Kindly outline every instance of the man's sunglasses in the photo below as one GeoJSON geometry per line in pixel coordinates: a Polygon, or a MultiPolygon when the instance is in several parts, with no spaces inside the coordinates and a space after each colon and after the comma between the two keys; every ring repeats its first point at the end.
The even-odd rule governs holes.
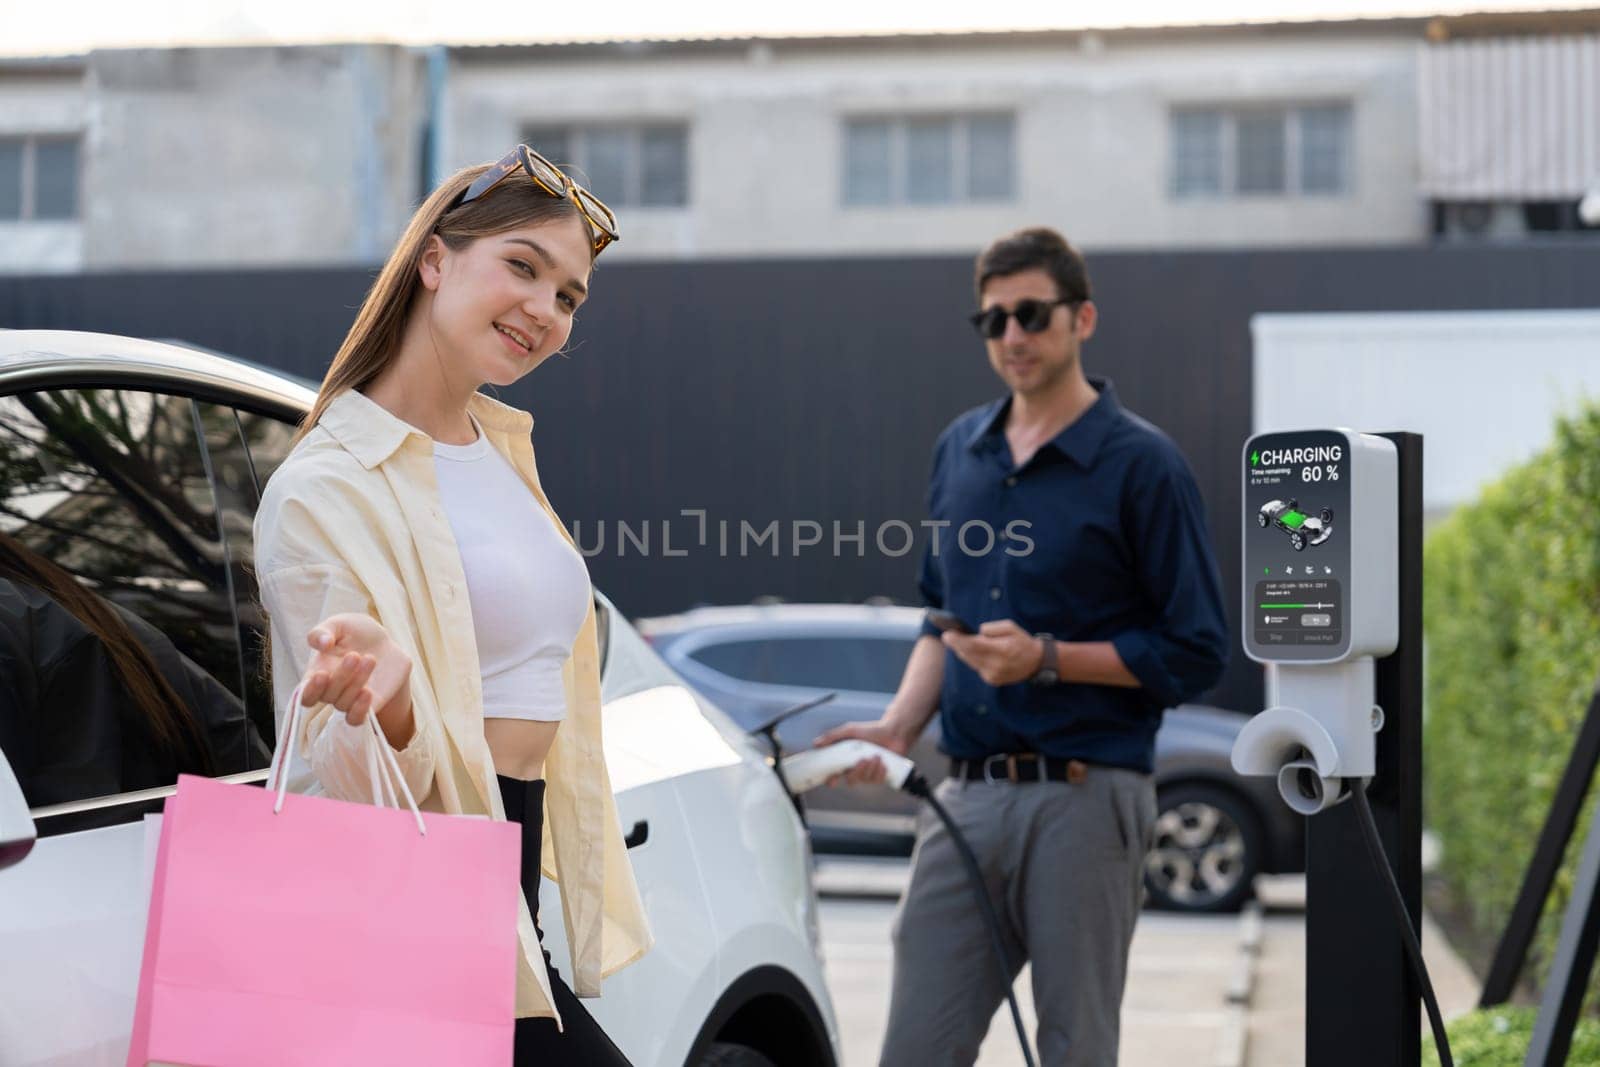
{"type": "Polygon", "coordinates": [[[1022,329],[1029,333],[1039,333],[1048,328],[1055,307],[1062,305],[1076,305],[1081,301],[1065,298],[1052,301],[1026,299],[1019,301],[1014,309],[1009,311],[997,305],[970,315],[970,321],[981,336],[987,339],[999,339],[1005,332],[1008,320],[1014,316],[1022,329]]]}
{"type": "Polygon", "coordinates": [[[621,239],[615,214],[591,192],[576,183],[552,163],[526,145],[519,145],[515,149],[479,176],[466,191],[459,203],[464,205],[484,196],[502,181],[521,167],[537,186],[552,197],[570,199],[591,226],[594,254],[598,254],[610,243],[621,239]]]}

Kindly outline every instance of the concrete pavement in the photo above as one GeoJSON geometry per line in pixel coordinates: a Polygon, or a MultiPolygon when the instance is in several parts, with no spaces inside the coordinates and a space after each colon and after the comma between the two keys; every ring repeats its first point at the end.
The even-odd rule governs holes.
{"type": "MultiPolygon", "coordinates": [[[[1146,911],[1136,929],[1124,1002],[1121,1067],[1293,1067],[1304,1062],[1304,878],[1263,878],[1258,884],[1260,904],[1241,915],[1191,917],[1146,911]]],[[[907,875],[907,861],[824,857],[818,862],[817,885],[823,896],[822,929],[827,976],[840,1022],[845,1067],[875,1065],[887,1010],[891,964],[888,926],[907,875]]],[[[1423,949],[1446,1018],[1470,1009],[1477,997],[1477,982],[1427,919],[1423,949]]],[[[979,1053],[978,1067],[1013,1067],[1022,1063],[1008,1009],[1002,1006],[979,1053]]],[[[1034,1021],[1027,970],[1017,984],[1018,1001],[1031,1037],[1034,1021]]]]}

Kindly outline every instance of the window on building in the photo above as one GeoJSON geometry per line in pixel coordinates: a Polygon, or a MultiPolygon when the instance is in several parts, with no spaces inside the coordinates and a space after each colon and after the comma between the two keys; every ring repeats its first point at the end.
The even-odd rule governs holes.
{"type": "Polygon", "coordinates": [[[847,123],[845,137],[844,199],[847,204],[862,205],[888,205],[893,198],[892,127],[888,121],[862,120],[847,123]]]}
{"type": "Polygon", "coordinates": [[[1348,158],[1350,154],[1350,108],[1344,104],[1302,108],[1299,112],[1301,190],[1307,193],[1342,193],[1347,187],[1348,158]]]}
{"type": "Polygon", "coordinates": [[[1287,191],[1286,138],[1286,115],[1278,110],[1259,113],[1238,115],[1235,119],[1237,191],[1242,194],[1281,194],[1287,191]]]}
{"type": "Polygon", "coordinates": [[[611,207],[682,207],[689,203],[688,146],[688,126],[681,124],[635,124],[574,127],[532,127],[524,130],[524,141],[545,157],[569,170],[573,177],[611,207]]]}
{"type": "Polygon", "coordinates": [[[848,206],[925,205],[1008,201],[1014,196],[1015,151],[1013,117],[1005,113],[956,116],[863,117],[846,120],[843,133],[842,202],[848,206]]]}
{"type": "Polygon", "coordinates": [[[79,216],[79,140],[76,136],[30,135],[26,136],[0,136],[0,221],[69,220],[79,216]]]}
{"type": "Polygon", "coordinates": [[[1223,171],[1221,127],[1223,117],[1217,112],[1199,111],[1174,113],[1172,125],[1175,191],[1179,196],[1196,195],[1215,195],[1222,191],[1223,171]]]}
{"type": "Polygon", "coordinates": [[[0,137],[0,220],[15,220],[23,217],[23,171],[26,140],[0,137]]]}
{"type": "Polygon", "coordinates": [[[1176,197],[1233,196],[1342,195],[1350,190],[1352,145],[1350,105],[1341,103],[1291,107],[1183,108],[1171,112],[1172,191],[1176,197]]]}

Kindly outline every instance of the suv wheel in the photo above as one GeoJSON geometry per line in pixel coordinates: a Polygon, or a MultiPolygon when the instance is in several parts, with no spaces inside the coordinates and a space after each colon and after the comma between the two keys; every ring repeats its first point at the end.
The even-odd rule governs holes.
{"type": "Polygon", "coordinates": [[[1263,836],[1256,813],[1234,793],[1218,787],[1197,783],[1176,785],[1159,792],[1153,847],[1146,859],[1145,882],[1151,906],[1171,910],[1193,912],[1223,912],[1237,910],[1253,893],[1253,884],[1262,862],[1263,836]]]}
{"type": "Polygon", "coordinates": [[[773,1061],[759,1051],[743,1045],[718,1042],[712,1044],[698,1062],[697,1067],[776,1067],[773,1061]]]}

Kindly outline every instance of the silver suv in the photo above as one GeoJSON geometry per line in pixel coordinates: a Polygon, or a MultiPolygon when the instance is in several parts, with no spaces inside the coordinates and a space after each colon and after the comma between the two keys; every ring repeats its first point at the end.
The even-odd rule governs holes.
{"type": "MultiPolygon", "coordinates": [[[[772,603],[730,607],[701,607],[680,615],[635,620],[639,631],[688,682],[748,730],[788,708],[833,691],[835,698],[784,723],[777,732],[786,752],[807,748],[826,730],[843,722],[879,718],[897,686],[924,616],[920,609],[882,605],[772,603]]],[[[1233,739],[1249,716],[1197,704],[1168,710],[1157,736],[1155,776],[1160,809],[1154,847],[1147,861],[1146,883],[1152,905],[1183,911],[1233,910],[1251,896],[1255,874],[1303,870],[1303,822],[1281,802],[1271,781],[1238,777],[1229,763],[1233,739]]],[[[816,851],[909,853],[919,803],[909,795],[884,789],[839,788],[815,790],[805,798],[816,851]]],[[[936,717],[910,754],[932,785],[946,775],[948,759],[939,752],[939,725],[936,717]]]]}

